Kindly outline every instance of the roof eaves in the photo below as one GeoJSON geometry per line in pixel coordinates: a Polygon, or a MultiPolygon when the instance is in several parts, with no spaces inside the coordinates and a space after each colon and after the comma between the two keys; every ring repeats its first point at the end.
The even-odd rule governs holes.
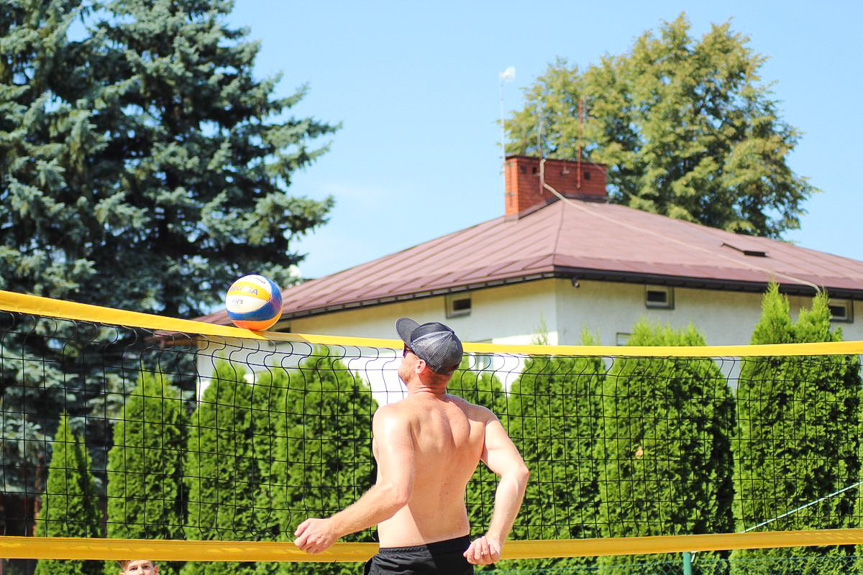
{"type": "MultiPolygon", "coordinates": [[[[727,279],[690,276],[625,272],[618,272],[606,270],[570,268],[558,270],[558,277],[568,277],[574,279],[628,283],[636,283],[700,289],[725,290],[747,292],[765,292],[770,282],[764,281],[731,280],[727,279]]],[[[812,287],[808,285],[785,282],[780,282],[779,287],[781,292],[790,295],[803,295],[810,296],[814,295],[812,287]]],[[[832,297],[858,299],[863,299],[863,289],[843,288],[832,288],[827,285],[826,290],[832,297]]]]}

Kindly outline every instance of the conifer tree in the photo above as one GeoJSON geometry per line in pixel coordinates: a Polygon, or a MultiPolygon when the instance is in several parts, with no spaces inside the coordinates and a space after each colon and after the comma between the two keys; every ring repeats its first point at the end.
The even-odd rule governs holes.
{"type": "MultiPolygon", "coordinates": [[[[3,2],[0,20],[0,274],[0,289],[178,317],[199,315],[219,301],[231,279],[252,269],[268,275],[284,288],[296,280],[290,269],[304,257],[294,247],[297,239],[326,221],[333,199],[313,200],[290,192],[292,174],[311,165],[328,147],[320,142],[337,128],[309,117],[292,116],[292,109],[306,96],[305,86],[286,98],[276,95],[277,78],[256,79],[253,70],[259,47],[245,32],[226,23],[233,5],[231,0],[35,0],[3,2]],[[76,19],[80,26],[71,40],[68,28],[76,19]]],[[[40,416],[16,423],[21,435],[51,432],[62,408],[74,417],[94,415],[84,397],[109,397],[115,390],[63,395],[71,382],[82,388],[70,375],[47,368],[47,377],[0,373],[1,400],[10,411],[25,412],[19,405],[39,406],[40,416]]],[[[58,349],[71,349],[47,338],[74,332],[73,327],[59,324],[47,330],[33,330],[26,339],[26,352],[43,359],[46,367],[60,364],[58,349]]],[[[104,418],[88,417],[88,443],[102,448],[111,442],[95,436],[97,429],[109,429],[104,418]]],[[[4,345],[18,347],[17,338],[7,338],[4,345]]],[[[174,381],[183,388],[192,382],[174,381]]]]}
{"type": "MultiPolygon", "coordinates": [[[[187,415],[179,390],[171,385],[169,378],[163,374],[141,371],[137,384],[126,401],[120,418],[114,427],[113,443],[108,456],[107,479],[108,512],[107,535],[112,538],[139,539],[184,539],[185,511],[183,492],[183,455],[187,446],[187,415]]],[[[173,575],[179,572],[179,565],[162,561],[159,572],[164,575],[173,575]]],[[[106,575],[116,575],[117,567],[115,561],[106,564],[106,575]]]]}
{"type": "MultiPolygon", "coordinates": [[[[90,458],[81,437],[71,429],[71,422],[65,414],[61,418],[52,444],[46,489],[42,497],[41,508],[37,521],[37,535],[49,537],[79,537],[90,538],[101,537],[101,517],[98,505],[98,495],[91,471],[90,458]]],[[[34,575],[54,575],[58,573],[73,575],[102,575],[102,563],[97,561],[83,561],[39,560],[34,575]]]]}
{"type": "MultiPolygon", "coordinates": [[[[285,415],[279,418],[277,441],[278,454],[274,469],[277,478],[284,478],[287,483],[281,508],[281,531],[283,539],[292,541],[295,528],[308,517],[328,517],[356,501],[374,482],[372,446],[372,417],[377,406],[366,383],[325,347],[319,347],[311,356],[302,362],[298,371],[289,373],[290,382],[285,397],[285,415]]],[[[319,575],[344,575],[356,573],[356,564],[283,563],[280,573],[319,575]]],[[[369,531],[346,536],[344,541],[373,541],[369,531]]]]}
{"type": "MultiPolygon", "coordinates": [[[[758,531],[844,528],[857,526],[857,495],[852,491],[831,495],[860,481],[860,402],[861,384],[859,360],[854,356],[793,357],[747,358],[741,372],[737,390],[738,428],[735,456],[735,471],[738,532],[766,522],[758,531]],[[793,513],[789,512],[818,501],[793,513]]],[[[753,333],[751,344],[800,343],[842,341],[841,331],[831,329],[827,295],[822,292],[813,299],[811,309],[802,309],[796,323],[791,319],[789,303],[775,284],[770,286],[762,301],[762,316],[753,333]]],[[[828,547],[820,548],[745,550],[731,554],[734,573],[816,574],[846,573],[849,567],[842,560],[855,553],[853,548],[828,547]],[[801,558],[795,564],[746,561],[753,558],[766,559],[790,554],[801,558]],[[829,562],[817,560],[825,556],[837,559],[829,562]]]]}
{"type": "MultiPolygon", "coordinates": [[[[220,359],[192,417],[189,428],[187,456],[184,467],[184,480],[188,493],[186,534],[188,539],[239,541],[256,540],[258,533],[255,511],[256,494],[260,484],[260,471],[255,460],[252,432],[252,388],[245,380],[246,370],[234,364],[220,359]]],[[[250,575],[255,573],[255,565],[251,563],[222,563],[188,562],[183,569],[183,575],[250,575]]]]}
{"type": "MultiPolygon", "coordinates": [[[[711,359],[654,357],[622,357],[616,359],[604,382],[601,425],[597,451],[602,462],[599,483],[601,498],[599,521],[603,537],[643,536],[681,534],[723,533],[732,531],[733,467],[730,444],[734,418],[732,394],[725,377],[711,359]]],[[[704,346],[704,340],[693,327],[677,332],[668,327],[653,327],[643,320],[635,326],[628,346],[704,346]]],[[[644,562],[646,558],[638,556],[600,557],[600,573],[619,573],[623,566],[644,562]]],[[[722,573],[724,568],[712,554],[699,554],[700,573],[722,573]]],[[[664,567],[643,565],[638,573],[664,575],[664,567]]],[[[650,556],[650,561],[679,561],[679,556],[650,556]]]]}
{"type": "Polygon", "coordinates": [[[292,247],[296,239],[325,221],[333,200],[312,200],[288,193],[293,172],[308,166],[327,149],[314,142],[334,132],[334,126],[308,118],[290,117],[290,110],[305,96],[305,87],[285,98],[275,96],[278,78],[255,80],[253,68],[259,49],[243,29],[231,28],[226,21],[234,3],[228,0],[41,0],[11,4],[8,28],[10,47],[0,58],[0,109],[10,112],[0,118],[0,288],[173,316],[198,315],[221,298],[227,280],[254,268],[286,288],[295,278],[288,269],[303,258],[292,247]],[[70,42],[67,27],[82,12],[83,39],[70,42]]]}
{"type": "MultiPolygon", "coordinates": [[[[79,0],[38,0],[31,2],[3,2],[0,20],[0,205],[0,289],[32,292],[55,297],[66,295],[92,273],[87,265],[73,265],[53,249],[58,229],[66,228],[74,237],[77,223],[64,209],[60,181],[68,146],[78,146],[84,155],[92,150],[73,134],[84,113],[72,106],[60,104],[50,88],[65,74],[75,75],[77,69],[70,56],[77,44],[67,42],[67,29],[79,14],[79,0]]],[[[86,415],[88,406],[79,394],[65,392],[68,387],[81,388],[77,377],[62,373],[56,342],[48,343],[45,333],[61,335],[68,332],[66,326],[31,320],[36,325],[27,325],[19,318],[21,330],[6,334],[0,345],[0,353],[5,357],[34,357],[42,360],[42,369],[27,369],[28,362],[21,361],[20,369],[0,371],[0,401],[9,420],[5,438],[14,444],[22,440],[53,435],[62,411],[75,418],[86,415]]],[[[27,447],[24,465],[6,465],[5,482],[17,492],[33,492],[37,480],[31,460],[47,457],[42,448],[43,442],[31,442],[27,447]]],[[[24,535],[13,528],[6,533],[24,535]]]]}
{"type": "Polygon", "coordinates": [[[83,283],[94,279],[93,263],[75,256],[82,247],[83,222],[78,218],[74,204],[79,197],[70,193],[68,181],[76,181],[76,163],[99,150],[100,138],[91,131],[89,106],[81,100],[90,86],[81,80],[87,62],[78,55],[86,50],[84,43],[68,41],[68,29],[81,12],[81,0],[37,0],[32,2],[4,2],[0,28],[3,48],[0,52],[0,204],[0,289],[29,292],[54,297],[65,297],[75,292],[83,283]]]}
{"type": "MultiPolygon", "coordinates": [[[[509,433],[531,472],[523,506],[514,528],[514,536],[518,538],[541,539],[585,538],[601,536],[597,528],[599,467],[594,455],[600,411],[600,393],[605,372],[601,358],[583,358],[538,355],[528,357],[521,374],[509,391],[507,426],[509,433]]],[[[518,562],[524,568],[576,568],[594,563],[590,557],[518,562]]],[[[588,345],[593,340],[585,333],[584,338],[588,345]]]]}

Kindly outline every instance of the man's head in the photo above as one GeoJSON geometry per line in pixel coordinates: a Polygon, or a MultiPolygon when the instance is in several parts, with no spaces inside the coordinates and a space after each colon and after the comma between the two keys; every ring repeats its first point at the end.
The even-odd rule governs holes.
{"type": "Polygon", "coordinates": [[[463,345],[453,330],[446,325],[436,322],[425,323],[421,325],[409,318],[401,318],[396,323],[397,332],[405,344],[405,353],[410,352],[425,363],[426,367],[439,376],[446,376],[446,381],[459,365],[463,355],[463,345]]]}
{"type": "Polygon", "coordinates": [[[119,562],[121,570],[119,575],[158,575],[158,568],[152,560],[121,560],[119,562]]]}

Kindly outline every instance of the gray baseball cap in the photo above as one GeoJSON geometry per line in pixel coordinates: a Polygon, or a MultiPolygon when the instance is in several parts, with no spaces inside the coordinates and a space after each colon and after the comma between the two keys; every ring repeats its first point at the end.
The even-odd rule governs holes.
{"type": "Polygon", "coordinates": [[[453,330],[446,325],[436,322],[425,323],[421,325],[409,318],[402,318],[396,321],[397,332],[406,345],[435,372],[447,375],[452,373],[460,364],[463,354],[463,345],[453,330]]]}

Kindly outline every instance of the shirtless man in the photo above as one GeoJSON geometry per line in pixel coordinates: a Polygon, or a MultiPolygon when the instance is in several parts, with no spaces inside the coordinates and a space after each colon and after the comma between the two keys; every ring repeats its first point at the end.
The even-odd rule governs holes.
{"type": "Polygon", "coordinates": [[[497,418],[487,409],[446,393],[446,387],[463,354],[462,344],[450,328],[437,322],[420,325],[408,318],[401,318],[395,326],[405,344],[403,357],[398,373],[407,388],[407,398],[378,409],[373,418],[373,448],[378,467],[376,484],[354,504],[326,519],[310,518],[300,524],[295,533],[295,545],[309,553],[321,553],[342,536],[377,525],[381,551],[366,564],[366,573],[443,573],[457,575],[473,573],[472,564],[491,564],[500,559],[502,548],[521,505],[528,478],[528,471],[520,455],[497,418]],[[466,486],[481,459],[499,478],[491,522],[485,535],[471,542],[465,500],[466,486]]]}
{"type": "Polygon", "coordinates": [[[119,575],[158,575],[158,568],[154,562],[149,560],[123,560],[119,562],[121,570],[119,575]]]}

